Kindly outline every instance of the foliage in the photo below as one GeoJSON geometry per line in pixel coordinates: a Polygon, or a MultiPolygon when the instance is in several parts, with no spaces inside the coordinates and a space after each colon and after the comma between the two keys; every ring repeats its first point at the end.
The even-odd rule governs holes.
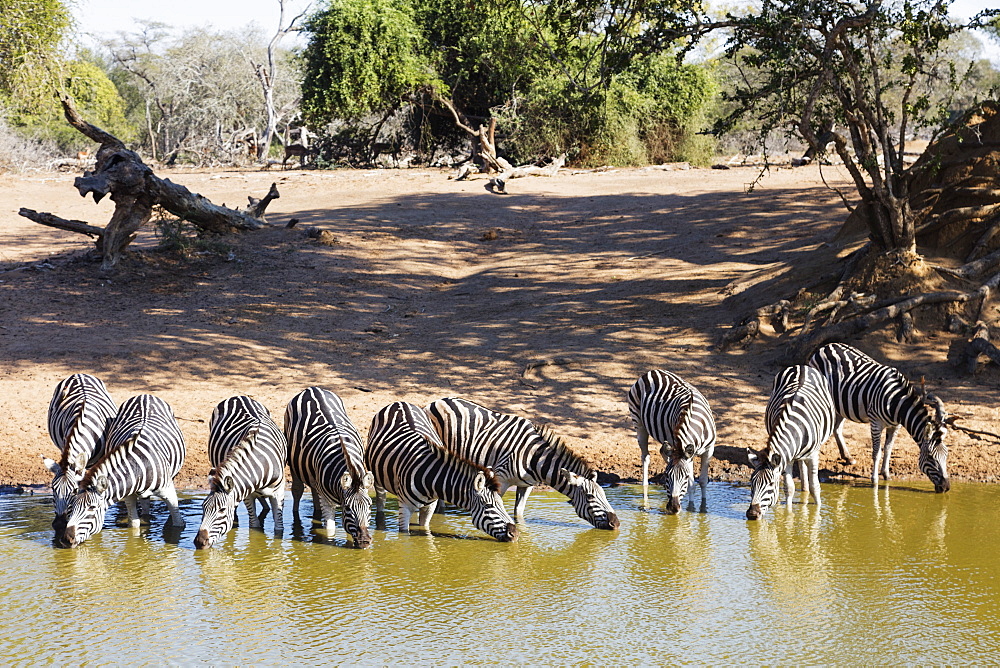
{"type": "MultiPolygon", "coordinates": [[[[76,60],[59,67],[61,91],[73,98],[79,111],[91,122],[117,136],[124,141],[131,141],[136,134],[136,127],[125,118],[125,103],[114,84],[98,66],[90,62],[76,60]]],[[[20,127],[23,133],[40,141],[54,143],[63,153],[91,147],[92,142],[66,123],[60,103],[54,94],[41,96],[30,109],[10,114],[9,118],[12,123],[20,127]]]]}
{"type": "MultiPolygon", "coordinates": [[[[303,55],[306,72],[302,96],[307,117],[315,126],[376,113],[373,128],[377,134],[385,117],[409,102],[420,107],[413,128],[430,148],[451,136],[444,130],[445,104],[454,107],[462,123],[474,127],[495,116],[499,121],[504,150],[518,162],[567,152],[572,160],[584,163],[644,164],[650,160],[663,161],[704,148],[689,140],[713,89],[705,68],[677,65],[675,57],[662,54],[643,57],[633,54],[606,58],[599,81],[589,74],[592,54],[601,48],[601,40],[593,35],[579,40],[577,30],[553,22],[580,18],[567,4],[536,5],[500,1],[471,3],[461,0],[335,0],[309,20],[310,43],[303,55]],[[566,73],[585,73],[586,85],[566,73]]],[[[599,31],[598,23],[591,19],[588,30],[599,31]]]]}
{"type": "MultiPolygon", "coordinates": [[[[130,103],[130,118],[141,113],[143,131],[140,145],[154,157],[168,163],[181,162],[200,164],[238,163],[255,159],[255,140],[258,128],[266,124],[263,94],[251,62],[265,59],[266,42],[258,31],[218,32],[201,29],[191,29],[177,35],[161,24],[148,23],[138,32],[124,35],[106,45],[111,56],[110,74],[130,103]]],[[[297,80],[282,81],[275,91],[276,105],[288,115],[287,109],[297,98],[297,80]]],[[[284,66],[292,66],[290,57],[284,53],[284,66]]]]}
{"type": "Polygon", "coordinates": [[[306,25],[310,40],[303,54],[304,72],[302,87],[304,115],[311,123],[321,125],[335,118],[354,118],[371,112],[382,113],[397,108],[406,96],[422,85],[435,83],[426,54],[423,36],[416,25],[412,9],[404,0],[333,0],[327,8],[310,17],[306,25]]]}
{"type": "Polygon", "coordinates": [[[67,3],[62,0],[0,0],[0,98],[9,98],[15,94],[21,97],[38,97],[38,91],[48,80],[48,64],[57,59],[58,47],[67,34],[72,24],[71,14],[67,3]]]}
{"type": "Polygon", "coordinates": [[[736,86],[729,98],[733,111],[715,125],[718,133],[733,127],[736,121],[752,116],[763,133],[780,128],[795,129],[818,152],[831,138],[862,199],[873,213],[870,223],[871,239],[877,251],[915,251],[914,217],[908,206],[907,169],[902,157],[913,132],[928,131],[933,137],[949,118],[953,96],[966,79],[945,56],[948,40],[966,28],[948,17],[949,2],[934,0],[899,0],[892,2],[853,2],[831,3],[820,0],[762,0],[754,13],[727,16],[732,35],[726,51],[740,69],[755,73],[736,86]]]}

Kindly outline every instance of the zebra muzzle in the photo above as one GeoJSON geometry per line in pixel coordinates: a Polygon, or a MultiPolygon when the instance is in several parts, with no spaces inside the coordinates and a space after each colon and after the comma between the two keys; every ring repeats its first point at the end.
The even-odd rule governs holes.
{"type": "Polygon", "coordinates": [[[516,541],[519,535],[519,531],[516,525],[512,523],[508,523],[506,526],[506,534],[498,539],[503,542],[509,542],[516,541]]]}
{"type": "Polygon", "coordinates": [[[757,504],[751,504],[746,513],[747,520],[757,520],[761,517],[762,513],[760,506],[757,504]]]}
{"type": "Polygon", "coordinates": [[[209,536],[208,530],[202,528],[197,534],[194,540],[194,543],[197,549],[202,549],[210,547],[212,542],[209,536]]]}
{"type": "Polygon", "coordinates": [[[681,501],[679,497],[673,497],[673,496],[669,498],[666,507],[666,512],[669,514],[675,514],[679,513],[681,506],[681,501]]]}

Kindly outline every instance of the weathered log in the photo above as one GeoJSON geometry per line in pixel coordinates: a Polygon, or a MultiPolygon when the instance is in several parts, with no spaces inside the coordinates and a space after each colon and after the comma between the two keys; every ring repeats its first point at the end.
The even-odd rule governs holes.
{"type": "MultiPolygon", "coordinates": [[[[84,120],[68,97],[61,100],[67,122],[80,132],[101,145],[97,153],[95,170],[75,179],[74,185],[82,196],[92,195],[96,203],[108,195],[115,204],[115,209],[107,226],[102,231],[78,220],[53,226],[98,237],[98,248],[103,256],[102,269],[107,271],[115,267],[123,251],[135,237],[137,231],[150,220],[154,206],[160,206],[169,213],[204,230],[219,233],[259,229],[267,224],[264,213],[269,203],[280,196],[274,183],[264,199],[250,198],[250,205],[242,211],[216,205],[204,197],[166,179],[159,179],[136,153],[127,149],[119,139],[84,120]]],[[[34,221],[50,215],[49,222],[63,220],[49,214],[35,214],[34,221]]]]}
{"type": "Polygon", "coordinates": [[[790,302],[786,300],[781,300],[776,303],[759,308],[753,315],[749,316],[733,327],[724,335],[719,345],[720,351],[725,351],[736,345],[746,348],[758,334],[763,320],[767,319],[776,331],[782,332],[787,330],[790,307],[790,302]]]}
{"type": "Polygon", "coordinates": [[[27,218],[39,224],[65,230],[84,234],[96,239],[100,240],[104,233],[104,229],[89,224],[84,221],[64,219],[49,213],[39,212],[22,207],[19,211],[19,215],[27,218]]]}
{"type": "Polygon", "coordinates": [[[1000,350],[993,344],[989,341],[989,327],[981,321],[976,323],[974,333],[966,345],[963,356],[965,369],[970,375],[975,374],[978,366],[979,356],[984,355],[996,364],[1000,364],[1000,350]]]}

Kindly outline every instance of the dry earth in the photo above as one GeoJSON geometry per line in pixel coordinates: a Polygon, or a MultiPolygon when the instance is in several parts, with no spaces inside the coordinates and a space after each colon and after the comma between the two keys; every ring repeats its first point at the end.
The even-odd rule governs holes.
{"type": "MultiPolygon", "coordinates": [[[[21,206],[104,225],[114,205],[81,199],[72,186],[74,174],[0,175],[0,414],[0,483],[27,485],[47,482],[38,454],[55,454],[46,432],[46,410],[53,386],[71,372],[88,372],[103,378],[117,401],[142,392],[158,393],[172,405],[188,441],[188,457],[177,486],[204,487],[208,417],[219,400],[244,392],[263,402],[280,421],[287,400],[306,386],[320,385],[339,393],[363,435],[378,408],[397,399],[424,404],[440,396],[459,395],[551,425],[611,478],[636,479],[640,463],[625,404],[625,391],[642,371],[661,366],[683,375],[703,391],[717,414],[719,438],[713,478],[746,479],[745,448],[764,445],[763,410],[773,375],[781,366],[781,340],[773,337],[736,352],[720,353],[714,347],[724,329],[741,315],[720,291],[751,270],[804,258],[835,234],[845,212],[813,168],[775,170],[751,193],[745,188],[758,174],[753,167],[724,170],[617,170],[511,181],[506,197],[486,191],[483,180],[455,183],[441,170],[161,173],[218,203],[242,204],[247,194],[263,195],[275,179],[282,194],[269,211],[272,228],[223,240],[222,253],[203,252],[186,259],[159,252],[130,257],[118,275],[102,277],[85,237],[36,225],[16,215],[21,206]],[[292,230],[284,226],[293,217],[302,221],[292,230]]],[[[975,378],[959,374],[947,361],[953,336],[926,328],[917,345],[897,345],[886,331],[854,343],[937,390],[962,428],[997,433],[998,370],[986,366],[975,378]]],[[[1000,438],[951,430],[949,469],[955,480],[997,481],[1000,438]]],[[[865,425],[846,426],[859,464],[840,466],[832,440],[823,448],[826,476],[865,479],[870,466],[865,425]]],[[[902,433],[893,456],[894,474],[918,480],[916,444],[902,433]]],[[[148,230],[133,247],[151,249],[157,241],[148,230]]],[[[766,302],[785,295],[757,294],[766,302]]]]}

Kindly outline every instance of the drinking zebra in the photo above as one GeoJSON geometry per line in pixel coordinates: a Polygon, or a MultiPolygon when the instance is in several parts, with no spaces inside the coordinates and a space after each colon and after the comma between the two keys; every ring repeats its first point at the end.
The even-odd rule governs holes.
{"type": "Polygon", "coordinates": [[[650,435],[661,443],[660,454],[667,466],[666,487],[669,498],[666,509],[670,513],[677,513],[693,477],[693,460],[696,455],[701,457],[699,481],[703,508],[706,503],[706,490],[709,466],[716,442],[716,428],[712,411],[705,397],[695,388],[675,374],[664,370],[651,370],[640,377],[629,390],[628,397],[629,412],[635,427],[642,460],[642,480],[644,497],[648,486],[649,454],[648,440],[650,435]]]}
{"type": "Polygon", "coordinates": [[[843,343],[831,343],[816,349],[807,363],[821,372],[827,379],[837,413],[834,432],[842,457],[852,463],[842,432],[844,419],[870,424],[872,443],[872,484],[877,487],[880,464],[882,476],[888,481],[892,448],[897,430],[901,424],[919,445],[919,467],[933,484],[937,493],[950,491],[950,483],[947,473],[946,414],[943,402],[935,395],[926,395],[906,379],[899,370],[879,363],[859,350],[843,343]],[[883,429],[885,433],[884,455],[880,442],[883,429]]]}
{"type": "Polygon", "coordinates": [[[209,474],[209,492],[202,504],[203,518],[194,541],[197,548],[208,548],[230,531],[234,523],[237,504],[242,501],[246,506],[250,528],[262,528],[262,524],[256,513],[255,500],[262,497],[269,501],[274,520],[275,533],[280,535],[283,525],[282,509],[285,493],[285,465],[288,449],[284,434],[271,417],[266,407],[248,396],[236,396],[220,402],[211,415],[208,454],[212,468],[209,474]]]}
{"type": "Polygon", "coordinates": [[[380,410],[374,417],[369,433],[365,460],[374,475],[378,513],[384,512],[386,491],[397,495],[399,502],[398,529],[402,532],[408,531],[412,512],[418,511],[418,524],[427,530],[436,504],[440,500],[467,510],[477,528],[500,541],[512,541],[518,538],[518,529],[506,511],[498,491],[500,483],[489,469],[481,467],[447,450],[422,408],[406,402],[395,402],[380,410]]]}
{"type": "Polygon", "coordinates": [[[372,541],[369,526],[372,502],[368,490],[373,484],[373,475],[366,470],[364,447],[361,435],[348,417],[342,400],[334,393],[318,387],[311,387],[297,394],[287,405],[285,416],[285,433],[289,446],[288,459],[292,477],[293,512],[297,521],[299,514],[299,505],[305,484],[311,488],[314,506],[321,514],[324,528],[332,537],[335,533],[335,508],[341,505],[344,530],[358,547],[369,547],[372,541]]]}
{"type": "Polygon", "coordinates": [[[42,455],[43,463],[54,475],[51,485],[55,510],[54,528],[58,531],[65,529],[65,517],[68,500],[76,493],[88,467],[97,461],[104,452],[107,427],[117,412],[115,404],[101,380],[89,374],[73,374],[56,384],[48,411],[48,430],[51,440],[62,453],[58,462],[42,455]]]}
{"type": "Polygon", "coordinates": [[[105,454],[87,472],[80,484],[80,490],[71,498],[67,511],[67,521],[63,536],[63,543],[73,548],[101,530],[108,507],[120,500],[125,500],[132,528],[140,525],[135,499],[155,494],[167,502],[173,526],[183,526],[184,522],[179,512],[173,478],[181,468],[185,454],[184,439],[170,406],[160,398],[147,394],[133,397],[124,402],[109,427],[105,454]]]}
{"type": "Polygon", "coordinates": [[[499,491],[501,496],[512,486],[516,487],[515,504],[515,517],[522,521],[527,499],[534,485],[546,484],[568,497],[577,515],[599,529],[616,529],[620,521],[597,481],[597,472],[567,447],[548,428],[538,428],[526,419],[513,415],[496,412],[470,401],[458,398],[445,398],[433,402],[425,408],[438,435],[448,450],[480,466],[490,467],[500,484],[499,491]]]}
{"type": "Polygon", "coordinates": [[[790,505],[794,494],[792,467],[798,461],[803,492],[809,492],[816,503],[820,504],[818,465],[820,448],[832,433],[835,416],[834,406],[825,378],[816,369],[806,366],[792,366],[779,373],[775,378],[771,395],[765,409],[765,420],[768,437],[767,446],[759,453],[747,448],[749,463],[753,469],[750,480],[751,502],[746,514],[747,519],[755,520],[777,502],[782,474],[785,480],[786,503],[790,505]]]}

